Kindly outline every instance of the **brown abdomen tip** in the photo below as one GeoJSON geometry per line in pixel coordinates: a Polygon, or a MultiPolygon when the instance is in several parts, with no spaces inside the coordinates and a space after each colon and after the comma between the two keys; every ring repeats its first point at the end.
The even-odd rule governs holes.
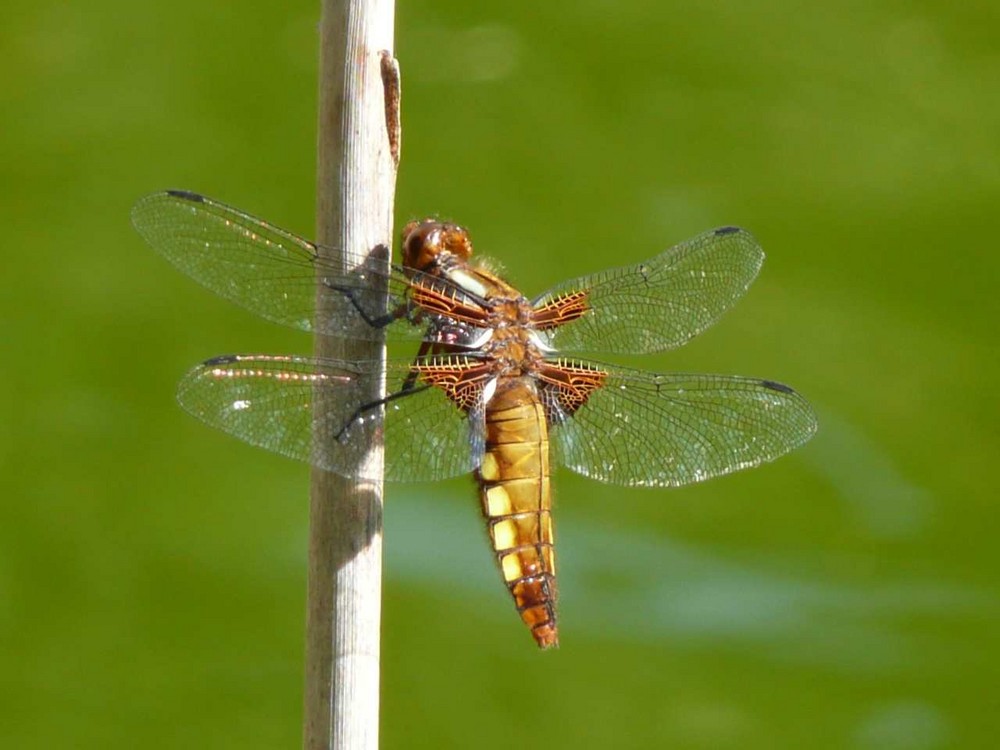
{"type": "Polygon", "coordinates": [[[553,623],[547,623],[537,627],[532,630],[532,634],[541,649],[558,648],[558,633],[557,629],[553,623]]]}

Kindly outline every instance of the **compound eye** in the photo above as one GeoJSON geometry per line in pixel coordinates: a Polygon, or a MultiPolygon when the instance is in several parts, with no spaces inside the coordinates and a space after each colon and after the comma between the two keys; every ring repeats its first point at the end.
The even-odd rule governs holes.
{"type": "MultiPolygon", "coordinates": [[[[423,233],[413,232],[407,236],[404,248],[404,254],[407,259],[414,259],[420,256],[424,240],[423,233]]],[[[417,264],[407,261],[406,265],[412,266],[417,264]]]]}
{"type": "Polygon", "coordinates": [[[444,255],[453,256],[462,261],[467,261],[472,253],[472,244],[467,231],[460,226],[431,219],[409,222],[403,229],[401,246],[404,266],[422,271],[427,270],[444,255]]]}
{"type": "Polygon", "coordinates": [[[443,232],[443,238],[442,243],[446,249],[461,260],[466,261],[472,256],[472,244],[467,230],[460,226],[456,225],[445,225],[443,232]]]}
{"type": "Polygon", "coordinates": [[[419,222],[411,222],[407,224],[403,231],[402,253],[404,266],[415,269],[422,270],[430,266],[441,251],[440,223],[430,220],[419,222]]]}

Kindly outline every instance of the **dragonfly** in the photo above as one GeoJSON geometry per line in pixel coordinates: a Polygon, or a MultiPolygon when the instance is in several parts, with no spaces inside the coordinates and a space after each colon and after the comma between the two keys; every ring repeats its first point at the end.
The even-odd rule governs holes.
{"type": "Polygon", "coordinates": [[[402,230],[399,263],[374,253],[352,273],[326,260],[314,243],[222,203],[191,192],[172,190],[148,195],[134,205],[131,221],[145,240],[170,263],[212,291],[273,322],[322,335],[408,347],[409,356],[364,362],[304,356],[245,354],[214,357],[193,368],[179,383],[178,400],[196,418],[252,444],[348,477],[365,477],[365,458],[375,440],[385,443],[384,479],[427,482],[470,473],[475,480],[493,554],[521,619],[541,649],[559,645],[551,477],[555,465],[608,484],[632,487],[677,487],[772,461],[806,442],[818,427],[809,403],[789,386],[767,379],[724,375],[657,373],[587,359],[587,355],[646,354],[674,349],[709,327],[746,292],[762,265],[764,253],[750,232],[730,225],[705,232],[647,260],[575,278],[529,299],[501,277],[491,262],[475,257],[467,229],[435,218],[411,222],[402,230]],[[317,286],[328,301],[317,312],[317,286]]]}

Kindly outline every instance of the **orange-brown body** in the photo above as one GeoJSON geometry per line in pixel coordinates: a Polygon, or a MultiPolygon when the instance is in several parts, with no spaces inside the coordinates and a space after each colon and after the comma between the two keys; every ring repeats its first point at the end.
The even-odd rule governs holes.
{"type": "Polygon", "coordinates": [[[409,223],[403,231],[401,264],[386,274],[380,248],[373,248],[372,261],[347,274],[313,243],[209,198],[184,191],[167,191],[142,198],[132,211],[134,226],[170,262],[217,293],[275,322],[371,344],[378,332],[421,341],[412,359],[366,362],[275,355],[229,355],[204,361],[183,379],[178,397],[184,407],[201,419],[248,442],[347,477],[377,478],[365,460],[376,441],[392,445],[383,468],[387,480],[436,480],[471,471],[475,473],[492,549],[521,617],[541,648],[558,645],[549,445],[566,468],[593,479],[623,486],[674,487],[771,461],[807,441],[818,427],[808,403],[790,387],[769,380],[680,373],[651,373],[557,355],[557,350],[568,352],[650,353],[672,349],[712,324],[747,289],[760,267],[764,253],[750,234],[733,226],[709,231],[645,261],[573,279],[529,301],[487,265],[472,261],[473,244],[462,226],[431,219],[409,223]],[[317,281],[325,304],[313,318],[317,281]],[[375,401],[372,395],[388,384],[394,390],[375,401]]]}
{"type": "MultiPolygon", "coordinates": [[[[467,360],[460,356],[434,367],[414,366],[423,381],[443,389],[458,406],[468,411],[483,401],[484,452],[475,474],[491,543],[503,577],[521,617],[540,647],[547,648],[558,645],[555,563],[547,417],[537,391],[536,378],[548,369],[535,336],[535,312],[520,292],[486,268],[470,264],[471,242],[461,227],[430,221],[410,223],[403,231],[404,264],[409,268],[429,270],[480,301],[461,300],[454,292],[436,290],[433,285],[413,287],[413,300],[423,309],[492,330],[490,340],[480,348],[485,359],[467,360]]],[[[460,355],[463,347],[440,345],[428,349],[460,355]]]]}

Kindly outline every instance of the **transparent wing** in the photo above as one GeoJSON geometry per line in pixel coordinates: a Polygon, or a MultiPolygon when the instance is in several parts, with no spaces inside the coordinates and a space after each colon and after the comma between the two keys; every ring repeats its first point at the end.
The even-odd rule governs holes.
{"type": "MultiPolygon", "coordinates": [[[[372,341],[381,333],[364,320],[383,318],[388,310],[381,290],[390,289],[389,310],[402,301],[409,284],[401,274],[380,270],[386,259],[374,258],[352,274],[344,275],[341,270],[324,263],[313,243],[247,214],[206,197],[183,191],[166,191],[149,195],[137,201],[132,210],[132,221],[139,234],[169,262],[213,292],[269,320],[303,330],[372,341]],[[315,313],[317,284],[321,279],[331,291],[328,308],[318,323],[315,313]]],[[[384,328],[391,338],[419,339],[424,332],[404,318],[384,328]]]]}
{"type": "Polygon", "coordinates": [[[780,457],[810,439],[818,426],[810,405],[789,387],[770,381],[743,377],[693,374],[653,374],[637,370],[590,364],[607,374],[602,386],[590,393],[585,403],[569,417],[562,409],[558,392],[550,386],[542,387],[542,398],[553,417],[552,439],[555,459],[573,471],[597,480],[620,485],[665,487],[683,485],[746,468],[780,457]]]}
{"type": "MultiPolygon", "coordinates": [[[[210,425],[256,446],[347,476],[367,477],[359,469],[378,431],[384,431],[386,480],[421,481],[442,479],[471,471],[481,452],[481,424],[470,434],[470,420],[436,387],[423,387],[386,403],[384,421],[379,408],[358,412],[377,382],[378,374],[375,363],[358,363],[293,356],[263,355],[234,355],[214,358],[194,368],[180,381],[177,399],[188,412],[210,425]],[[319,398],[328,409],[317,415],[312,408],[319,398]],[[314,445],[313,434],[327,436],[323,444],[314,445]]],[[[389,391],[399,390],[410,371],[410,361],[394,360],[387,364],[386,377],[389,391]]]]}
{"type": "Polygon", "coordinates": [[[549,330],[552,347],[563,352],[645,353],[666,350],[679,346],[714,323],[747,289],[759,271],[765,255],[750,232],[734,227],[724,227],[704,233],[642,263],[608,270],[558,285],[533,301],[536,311],[546,307],[557,312],[563,302],[575,300],[587,310],[583,314],[549,330]]]}

